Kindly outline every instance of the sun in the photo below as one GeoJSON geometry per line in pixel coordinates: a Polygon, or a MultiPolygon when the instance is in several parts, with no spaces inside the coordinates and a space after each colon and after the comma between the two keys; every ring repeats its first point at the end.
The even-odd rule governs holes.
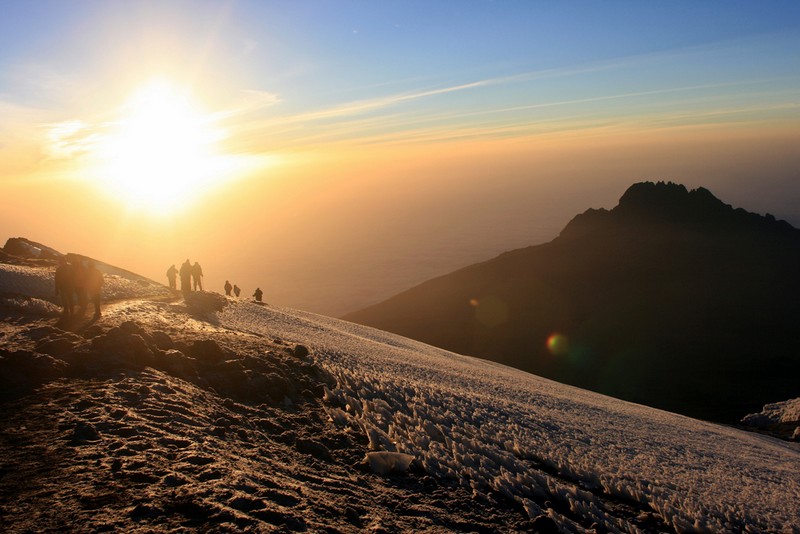
{"type": "Polygon", "coordinates": [[[95,153],[94,180],[110,193],[118,197],[129,207],[157,213],[169,213],[185,206],[212,187],[228,179],[232,171],[231,159],[220,153],[219,145],[225,134],[216,126],[212,113],[204,113],[193,100],[189,91],[167,80],[157,79],[143,85],[134,91],[122,108],[121,116],[112,122],[109,130],[98,143],[95,153]]]}

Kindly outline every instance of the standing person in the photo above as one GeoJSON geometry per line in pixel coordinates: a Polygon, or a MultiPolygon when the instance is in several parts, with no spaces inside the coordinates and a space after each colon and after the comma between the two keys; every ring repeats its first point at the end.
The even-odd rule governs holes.
{"type": "Polygon", "coordinates": [[[262,300],[263,292],[259,289],[261,288],[257,288],[254,293],[253,296],[254,296],[256,301],[259,302],[263,301],[262,300]]]}
{"type": "Polygon", "coordinates": [[[184,296],[191,292],[191,277],[192,267],[188,258],[182,265],[179,272],[181,281],[181,291],[184,295],[184,296]]]}
{"type": "Polygon", "coordinates": [[[61,315],[67,318],[71,317],[73,313],[74,273],[72,267],[62,255],[59,259],[59,264],[55,272],[55,294],[60,297],[63,310],[61,315]]]}
{"type": "Polygon", "coordinates": [[[87,293],[87,288],[86,284],[87,280],[87,270],[82,260],[77,259],[73,263],[73,269],[74,289],[79,305],[79,313],[81,317],[85,314],[88,302],[87,293]]]}
{"type": "Polygon", "coordinates": [[[199,286],[199,290],[202,291],[203,289],[202,284],[202,280],[203,274],[202,269],[198,262],[194,262],[196,263],[191,267],[191,275],[193,279],[194,283],[194,290],[197,291],[199,286]]]}
{"type": "Polygon", "coordinates": [[[104,282],[102,273],[98,270],[94,261],[90,260],[86,271],[85,280],[85,287],[88,298],[94,305],[94,317],[97,318],[101,315],[100,307],[101,295],[101,288],[104,282]]]}
{"type": "Polygon", "coordinates": [[[232,287],[233,287],[227,279],[224,286],[224,288],[226,296],[230,296],[231,294],[232,287]]]}
{"type": "Polygon", "coordinates": [[[239,286],[234,284],[233,289],[234,295],[238,298],[240,295],[241,289],[238,287],[239,286]]]}
{"type": "Polygon", "coordinates": [[[168,279],[170,289],[176,290],[176,282],[178,271],[174,264],[167,270],[166,275],[168,279]]]}

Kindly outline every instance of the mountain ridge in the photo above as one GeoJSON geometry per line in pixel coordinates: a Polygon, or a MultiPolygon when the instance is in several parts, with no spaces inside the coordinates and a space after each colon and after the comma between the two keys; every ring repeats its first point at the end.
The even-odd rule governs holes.
{"type": "Polygon", "coordinates": [[[728,206],[703,187],[690,191],[680,184],[646,182],[632,185],[612,210],[588,210],[571,219],[559,236],[548,243],[517,249],[428,281],[373,306],[347,315],[343,318],[393,332],[454,351],[486,358],[580,387],[698,417],[732,422],[764,404],[797,396],[798,392],[784,374],[800,370],[800,362],[790,351],[799,341],[794,331],[800,316],[794,305],[800,295],[800,232],[784,222],[728,206]]]}

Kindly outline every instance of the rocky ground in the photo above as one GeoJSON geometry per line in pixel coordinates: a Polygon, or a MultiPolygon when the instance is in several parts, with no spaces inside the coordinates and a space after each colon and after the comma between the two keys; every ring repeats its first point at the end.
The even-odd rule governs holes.
{"type": "Polygon", "coordinates": [[[196,294],[189,302],[154,300],[120,301],[107,307],[101,319],[65,321],[9,308],[0,310],[0,528],[7,532],[82,530],[87,531],[283,531],[334,532],[456,531],[470,532],[549,531],[555,526],[544,516],[532,522],[518,504],[498,494],[478,501],[464,488],[429,476],[414,467],[407,473],[374,474],[365,460],[369,445],[363,433],[334,426],[321,405],[324,390],[330,379],[302,344],[224,329],[215,324],[213,312],[224,304],[216,294],[196,294]]]}

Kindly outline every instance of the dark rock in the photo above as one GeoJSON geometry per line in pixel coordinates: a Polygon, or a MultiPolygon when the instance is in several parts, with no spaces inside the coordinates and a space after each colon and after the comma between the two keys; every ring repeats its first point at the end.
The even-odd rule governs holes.
{"type": "Polygon", "coordinates": [[[135,520],[149,519],[161,516],[164,513],[158,508],[148,504],[140,503],[133,508],[130,512],[131,518],[135,520]]]}
{"type": "Polygon", "coordinates": [[[287,430],[276,436],[276,439],[281,442],[288,445],[292,445],[296,442],[298,438],[296,433],[290,430],[287,430]]]}
{"type": "Polygon", "coordinates": [[[52,259],[59,258],[62,254],[51,248],[36,242],[20,237],[15,238],[9,238],[2,250],[7,254],[21,258],[52,259]]]}
{"type": "Polygon", "coordinates": [[[239,511],[248,512],[265,508],[265,503],[262,499],[249,497],[240,496],[235,498],[230,501],[229,506],[239,511]]]}
{"type": "Polygon", "coordinates": [[[312,395],[317,398],[322,398],[324,395],[325,385],[321,383],[319,383],[314,385],[311,391],[312,395]]]}
{"type": "Polygon", "coordinates": [[[92,423],[84,421],[78,421],[75,426],[74,430],[70,439],[70,443],[73,445],[81,445],[90,442],[101,440],[99,433],[92,423]]]}
{"type": "Polygon", "coordinates": [[[165,476],[162,481],[163,484],[168,487],[176,487],[187,484],[188,480],[179,475],[171,474],[165,476]]]}
{"type": "Polygon", "coordinates": [[[77,346],[77,342],[66,337],[60,337],[53,339],[47,339],[38,344],[36,347],[37,352],[54,356],[62,355],[73,350],[77,346]]]}
{"type": "Polygon", "coordinates": [[[29,351],[9,351],[0,349],[0,384],[3,388],[26,387],[45,382],[64,375],[69,366],[66,362],[48,355],[33,353],[29,351]]]}
{"type": "Polygon", "coordinates": [[[159,349],[166,350],[175,348],[175,344],[168,334],[160,331],[155,331],[150,334],[154,343],[159,349]]]}
{"type": "Polygon", "coordinates": [[[357,510],[350,506],[345,508],[344,514],[345,518],[350,522],[354,524],[360,524],[360,515],[357,510]]]}
{"type": "Polygon", "coordinates": [[[181,378],[187,378],[192,376],[196,376],[196,361],[192,358],[187,357],[185,354],[178,350],[173,349],[169,349],[165,351],[157,351],[154,353],[157,365],[162,369],[174,376],[181,378]]]}
{"type": "Polygon", "coordinates": [[[100,326],[96,325],[92,325],[86,329],[83,333],[83,337],[88,340],[92,339],[104,333],[104,330],[100,326]]]}
{"type": "Polygon", "coordinates": [[[35,341],[39,341],[43,339],[48,338],[52,336],[59,336],[65,334],[66,332],[57,328],[49,326],[42,326],[29,329],[24,331],[25,336],[35,341]]]}
{"type": "Polygon", "coordinates": [[[545,515],[541,515],[533,519],[530,523],[533,532],[540,534],[558,534],[561,532],[553,519],[545,515]]]}
{"type": "Polygon", "coordinates": [[[291,387],[289,380],[275,373],[270,373],[267,377],[269,385],[269,389],[267,393],[275,402],[279,402],[289,395],[291,387]]]}
{"type": "Polygon", "coordinates": [[[212,480],[218,480],[223,478],[224,474],[221,470],[214,468],[207,470],[200,474],[197,478],[200,482],[204,482],[212,480]]]}
{"type": "Polygon", "coordinates": [[[129,320],[122,322],[119,326],[120,330],[128,333],[135,334],[139,334],[141,335],[145,333],[144,329],[138,324],[135,321],[129,320]]]}
{"type": "Polygon", "coordinates": [[[307,357],[310,353],[308,348],[303,345],[299,344],[294,347],[293,351],[293,355],[298,358],[303,358],[307,357]]]}
{"type": "Polygon", "coordinates": [[[229,427],[233,424],[232,423],[229,419],[222,417],[215,419],[214,425],[225,427],[229,427]]]}
{"type": "Polygon", "coordinates": [[[225,297],[216,293],[201,291],[195,291],[185,295],[185,303],[190,313],[197,316],[204,316],[214,312],[222,311],[228,303],[225,297]]]}
{"type": "MultiPolygon", "coordinates": [[[[155,356],[143,337],[139,334],[127,332],[121,328],[116,327],[111,329],[105,334],[95,337],[91,342],[92,349],[104,358],[98,363],[115,366],[130,366],[135,367],[152,366],[155,362],[155,356]]],[[[134,322],[128,322],[136,326],[134,322]]]]}
{"type": "Polygon", "coordinates": [[[154,341],[152,337],[138,324],[134,321],[130,320],[124,322],[119,325],[120,330],[129,334],[134,334],[138,335],[143,338],[148,345],[154,345],[154,341]]]}
{"type": "Polygon", "coordinates": [[[198,362],[205,364],[210,364],[217,363],[223,360],[226,356],[225,352],[222,349],[214,340],[208,339],[203,340],[195,340],[189,348],[189,354],[198,360],[198,362]]]}
{"type": "Polygon", "coordinates": [[[264,418],[260,418],[253,421],[256,426],[267,432],[274,433],[280,433],[284,432],[285,428],[269,419],[264,418]]]}
{"type": "Polygon", "coordinates": [[[330,451],[322,444],[313,440],[302,438],[300,438],[295,441],[295,446],[299,452],[310,455],[316,458],[329,461],[332,459],[330,451]]]}

